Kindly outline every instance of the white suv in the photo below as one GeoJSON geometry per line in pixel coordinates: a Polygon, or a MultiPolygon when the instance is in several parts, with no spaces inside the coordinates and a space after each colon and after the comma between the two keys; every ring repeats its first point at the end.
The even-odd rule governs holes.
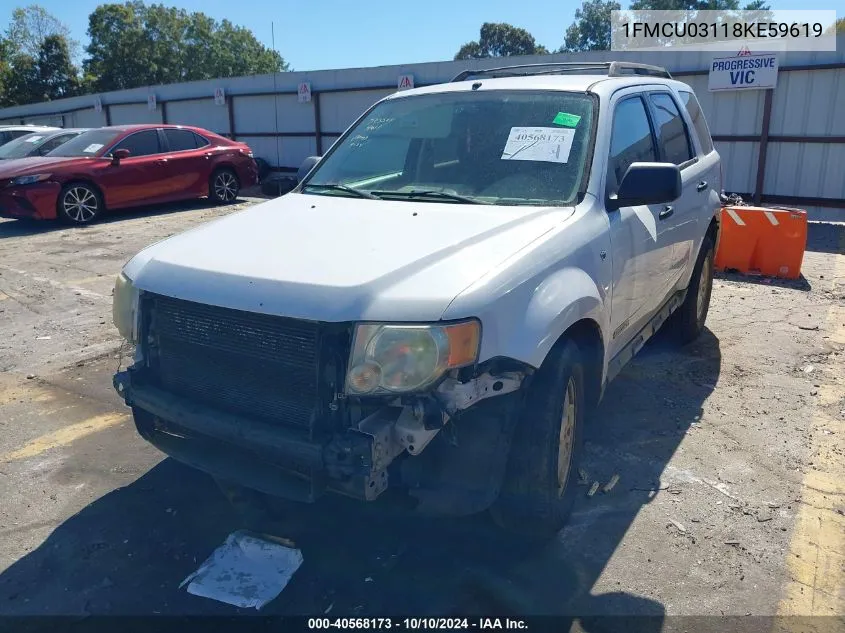
{"type": "Polygon", "coordinates": [[[466,514],[489,509],[500,526],[544,537],[560,529],[572,504],[585,415],[600,399],[606,384],[670,316],[681,341],[690,341],[702,331],[709,305],[721,186],[720,159],[693,91],[658,67],[616,62],[605,64],[542,64],[463,73],[452,82],[393,94],[366,111],[322,158],[306,161],[304,178],[292,193],[155,244],[134,257],[119,276],[114,295],[114,323],[137,350],[134,366],[114,377],[115,388],[132,408],[140,435],[173,457],[240,486],[291,499],[311,502],[327,490],[373,501],[391,484],[423,513],[466,514]]]}

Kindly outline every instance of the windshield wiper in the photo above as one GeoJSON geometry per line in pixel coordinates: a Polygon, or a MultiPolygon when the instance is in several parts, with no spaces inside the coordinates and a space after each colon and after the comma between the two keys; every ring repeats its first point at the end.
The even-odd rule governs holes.
{"type": "Polygon", "coordinates": [[[378,191],[379,196],[386,196],[386,195],[403,197],[411,199],[414,198],[437,198],[472,204],[491,204],[488,202],[484,201],[454,193],[432,190],[414,190],[410,191],[378,191]]]}
{"type": "Polygon", "coordinates": [[[303,186],[303,190],[310,188],[317,188],[337,191],[341,191],[355,195],[358,197],[372,199],[381,199],[379,196],[367,191],[362,190],[339,183],[331,183],[327,184],[307,184],[303,186]]]}

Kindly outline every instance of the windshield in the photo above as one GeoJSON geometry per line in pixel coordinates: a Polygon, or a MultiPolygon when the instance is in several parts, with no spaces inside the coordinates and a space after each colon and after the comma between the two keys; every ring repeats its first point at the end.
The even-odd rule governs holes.
{"type": "Polygon", "coordinates": [[[20,137],[0,146],[0,159],[10,159],[26,157],[31,153],[31,151],[40,145],[47,139],[49,135],[45,133],[32,133],[20,137]]]}
{"type": "Polygon", "coordinates": [[[79,157],[88,156],[92,157],[98,155],[104,147],[108,147],[123,132],[119,130],[98,129],[85,132],[63,144],[48,153],[47,156],[68,157],[79,157]]]}
{"type": "Polygon", "coordinates": [[[584,178],[594,116],[593,99],[588,95],[564,92],[488,91],[484,92],[452,92],[390,99],[376,106],[323,158],[302,188],[303,193],[422,201],[500,204],[555,205],[571,204],[577,197],[584,178]]]}

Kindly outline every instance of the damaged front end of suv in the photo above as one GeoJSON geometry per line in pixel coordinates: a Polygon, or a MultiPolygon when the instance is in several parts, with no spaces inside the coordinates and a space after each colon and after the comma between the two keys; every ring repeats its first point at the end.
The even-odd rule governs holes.
{"type": "Polygon", "coordinates": [[[476,319],[435,323],[325,323],[233,310],[140,291],[122,274],[115,287],[114,320],[123,337],[136,345],[134,365],[114,376],[115,389],[132,409],[139,434],[166,454],[223,480],[296,501],[311,502],[329,491],[368,501],[377,499],[389,486],[405,489],[417,502],[418,511],[433,514],[468,514],[488,508],[496,498],[506,459],[513,408],[530,368],[501,358],[477,365],[482,325],[476,319]]]}

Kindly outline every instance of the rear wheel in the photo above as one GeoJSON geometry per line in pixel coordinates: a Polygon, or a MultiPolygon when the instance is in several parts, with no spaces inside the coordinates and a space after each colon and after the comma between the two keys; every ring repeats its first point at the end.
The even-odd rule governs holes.
{"type": "Polygon", "coordinates": [[[238,197],[240,186],[237,176],[233,170],[226,168],[217,170],[213,173],[209,185],[209,198],[219,204],[223,204],[232,202],[238,197]]]}
{"type": "Polygon", "coordinates": [[[60,218],[65,221],[75,224],[89,224],[95,221],[103,211],[103,200],[98,190],[88,183],[70,183],[61,190],[57,203],[57,211],[60,218]]]}
{"type": "Polygon", "coordinates": [[[573,341],[564,340],[552,352],[537,374],[526,396],[526,401],[516,427],[502,491],[490,511],[496,524],[509,531],[534,539],[547,539],[552,537],[562,528],[571,512],[576,493],[575,473],[581,455],[583,422],[586,402],[584,387],[584,366],[579,349],[573,341]]]}
{"type": "Polygon", "coordinates": [[[708,232],[703,241],[695,268],[691,277],[684,303],[673,316],[673,325],[679,341],[683,344],[690,343],[700,335],[704,328],[709,306],[712,290],[714,267],[715,245],[712,233],[708,232]]]}

